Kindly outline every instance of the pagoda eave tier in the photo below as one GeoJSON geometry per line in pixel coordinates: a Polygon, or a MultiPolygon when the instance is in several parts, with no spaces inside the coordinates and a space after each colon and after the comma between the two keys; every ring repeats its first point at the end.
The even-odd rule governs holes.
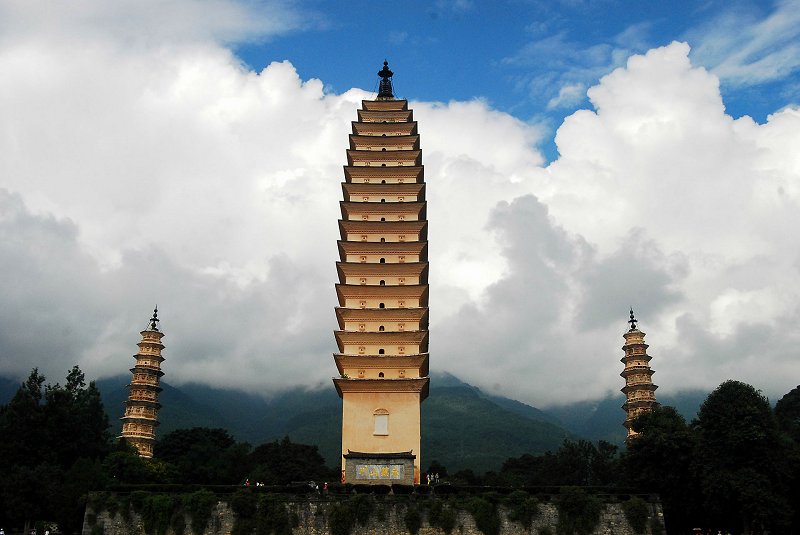
{"type": "Polygon", "coordinates": [[[369,309],[336,307],[336,315],[339,326],[343,331],[345,322],[350,321],[379,321],[383,322],[400,321],[404,321],[419,322],[420,325],[427,325],[428,321],[428,307],[408,308],[397,308],[369,309]]]}
{"type": "Polygon", "coordinates": [[[159,345],[163,348],[164,346],[160,344],[160,340],[164,335],[160,331],[148,329],[139,332],[143,339],[136,345],[146,344],[155,345],[159,345]],[[150,334],[154,336],[146,336],[150,334]]]}
{"type": "Polygon", "coordinates": [[[134,367],[128,370],[132,373],[136,372],[148,374],[153,376],[162,377],[165,373],[158,368],[153,366],[143,365],[137,363],[134,367]]]}
{"type": "Polygon", "coordinates": [[[638,355],[627,355],[621,358],[620,361],[625,364],[630,361],[635,360],[643,360],[648,362],[653,358],[646,354],[640,354],[638,355]]]}
{"type": "Polygon", "coordinates": [[[620,374],[621,377],[626,378],[632,375],[639,375],[643,374],[651,376],[655,373],[651,368],[643,366],[639,367],[629,367],[623,370],[620,374]]]}
{"type": "Polygon", "coordinates": [[[358,201],[357,197],[362,197],[366,195],[378,195],[390,193],[394,195],[402,194],[416,197],[416,202],[424,202],[425,183],[395,183],[391,184],[371,183],[360,183],[344,182],[341,184],[345,201],[349,202],[358,201]]]}
{"type": "Polygon", "coordinates": [[[336,289],[339,300],[340,306],[344,306],[344,300],[348,298],[376,298],[380,297],[391,298],[416,298],[420,300],[420,306],[423,307],[427,306],[428,292],[428,285],[378,286],[354,285],[336,284],[336,289]]]}
{"type": "Polygon", "coordinates": [[[386,216],[394,214],[419,219],[424,219],[426,216],[426,201],[418,202],[414,201],[408,202],[362,202],[340,201],[340,209],[343,220],[351,220],[355,217],[360,217],[364,215],[386,216]]]}
{"type": "Polygon", "coordinates": [[[151,408],[155,408],[153,409],[158,410],[163,406],[157,401],[151,400],[135,399],[131,399],[129,398],[122,403],[126,406],[145,406],[151,408]]]}
{"type": "Polygon", "coordinates": [[[147,348],[153,348],[153,347],[157,348],[155,352],[150,352],[145,353],[152,356],[155,358],[160,358],[164,360],[160,355],[160,353],[165,347],[163,344],[151,341],[144,340],[136,344],[140,349],[147,348]]]}
{"type": "Polygon", "coordinates": [[[334,358],[339,374],[344,373],[344,368],[397,369],[418,369],[420,377],[426,377],[429,372],[429,353],[423,353],[408,355],[347,355],[339,353],[334,354],[334,358]]]}
{"type": "Polygon", "coordinates": [[[636,384],[627,385],[621,389],[621,392],[627,395],[629,392],[636,391],[649,391],[653,392],[659,387],[651,383],[640,383],[636,384]]]}
{"type": "Polygon", "coordinates": [[[361,105],[364,110],[376,111],[387,110],[393,111],[398,110],[408,110],[408,101],[405,99],[391,99],[389,100],[362,100],[361,105]]]}
{"type": "Polygon", "coordinates": [[[357,109],[358,121],[364,123],[404,123],[413,121],[413,110],[405,109],[400,110],[372,109],[357,109]]]}
{"type": "MultiPolygon", "coordinates": [[[[402,233],[419,236],[419,240],[427,240],[427,221],[389,221],[385,222],[377,221],[349,220],[339,220],[339,226],[342,239],[347,240],[350,234],[356,235],[371,234],[402,233]]],[[[361,241],[359,240],[348,240],[351,241],[361,241]]]]}
{"type": "Polygon", "coordinates": [[[659,405],[655,398],[641,398],[628,400],[621,407],[626,410],[630,408],[655,407],[653,406],[659,405]]]}
{"type": "Polygon", "coordinates": [[[125,422],[137,422],[156,427],[160,425],[160,423],[157,419],[139,416],[124,416],[119,419],[125,422]]]}
{"type": "Polygon", "coordinates": [[[420,400],[426,399],[429,392],[429,377],[422,378],[388,379],[363,379],[333,378],[334,383],[338,394],[341,398],[345,393],[370,393],[407,392],[415,392],[420,394],[420,400]]]}
{"type": "Polygon", "coordinates": [[[117,438],[123,438],[130,442],[135,444],[138,443],[152,444],[155,439],[155,435],[153,433],[133,432],[128,431],[121,435],[117,438]]]}
{"type": "Polygon", "coordinates": [[[376,276],[380,275],[408,277],[420,277],[427,276],[429,262],[411,262],[383,264],[379,263],[351,262],[336,262],[337,272],[341,279],[348,277],[369,276],[376,276]]]}
{"type": "Polygon", "coordinates": [[[349,255],[370,254],[399,254],[418,255],[422,261],[427,258],[427,240],[399,242],[372,242],[358,241],[338,240],[337,243],[342,261],[349,255]]]}
{"type": "Polygon", "coordinates": [[[393,165],[416,166],[422,165],[422,153],[420,149],[408,150],[382,150],[380,151],[347,149],[347,156],[348,166],[372,166],[374,161],[376,165],[390,164],[393,165]]]}
{"type": "Polygon", "coordinates": [[[384,179],[387,184],[398,183],[424,183],[424,166],[418,166],[344,166],[345,181],[349,183],[381,183],[384,179]]]}
{"type": "Polygon", "coordinates": [[[403,135],[383,136],[367,135],[351,134],[349,139],[350,141],[350,149],[355,150],[382,151],[382,149],[389,150],[419,150],[420,146],[420,136],[415,134],[413,135],[403,135]]]}
{"type": "Polygon", "coordinates": [[[416,121],[401,123],[367,123],[355,121],[351,121],[353,135],[381,137],[387,137],[417,135],[418,130],[416,121]]]}
{"type": "Polygon", "coordinates": [[[160,393],[163,389],[156,384],[140,382],[135,381],[127,385],[128,389],[141,390],[145,390],[153,392],[160,393]]]}
{"type": "Polygon", "coordinates": [[[334,331],[335,337],[340,351],[344,353],[344,348],[346,344],[407,344],[419,345],[422,353],[427,350],[428,338],[428,330],[423,331],[392,331],[386,332],[350,331],[334,331]]]}
{"type": "Polygon", "coordinates": [[[632,348],[639,347],[646,349],[649,348],[649,344],[644,343],[644,342],[641,338],[637,338],[632,341],[627,341],[622,347],[623,350],[632,348]]]}

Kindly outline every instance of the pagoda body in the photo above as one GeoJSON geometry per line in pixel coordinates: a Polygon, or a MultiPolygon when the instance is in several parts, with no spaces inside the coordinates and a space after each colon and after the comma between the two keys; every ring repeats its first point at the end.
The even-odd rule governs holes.
{"type": "Polygon", "coordinates": [[[160,377],[164,375],[160,367],[164,359],[161,354],[164,347],[161,341],[163,334],[158,327],[157,308],[146,329],[140,332],[142,339],[138,344],[139,350],[134,357],[136,361],[135,366],[129,370],[132,372],[132,382],[128,385],[129,391],[128,399],[125,403],[121,438],[125,439],[137,449],[141,457],[152,458],[155,439],[155,429],[158,425],[157,414],[161,406],[158,402],[158,396],[162,389],[159,387],[160,377]]]}
{"type": "Polygon", "coordinates": [[[352,483],[418,483],[420,475],[420,405],[428,394],[428,276],[425,186],[417,126],[406,100],[396,100],[392,93],[391,72],[385,62],[377,100],[362,102],[357,121],[353,122],[342,187],[338,274],[336,315],[339,327],[335,334],[338,350],[333,356],[340,376],[334,379],[336,390],[343,401],[342,424],[342,481],[352,483]]]}
{"type": "Polygon", "coordinates": [[[626,381],[625,387],[621,390],[626,396],[626,401],[622,407],[626,413],[624,424],[627,430],[627,440],[638,435],[632,428],[632,422],[635,417],[644,412],[650,411],[658,405],[655,395],[655,391],[658,387],[652,383],[652,376],[654,372],[650,367],[649,363],[652,357],[647,354],[648,345],[644,341],[645,333],[639,330],[636,325],[637,322],[631,309],[629,322],[632,326],[624,335],[625,343],[623,347],[624,356],[621,360],[625,367],[621,375],[626,381]]]}

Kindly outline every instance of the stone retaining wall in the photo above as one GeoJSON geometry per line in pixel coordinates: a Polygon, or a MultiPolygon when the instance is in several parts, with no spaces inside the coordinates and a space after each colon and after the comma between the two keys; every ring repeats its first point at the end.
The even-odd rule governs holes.
{"type": "MultiPolygon", "coordinates": [[[[404,523],[408,507],[416,507],[420,513],[422,522],[418,535],[446,535],[442,530],[429,525],[425,503],[430,497],[419,497],[412,503],[405,497],[386,496],[377,498],[370,518],[366,525],[354,524],[349,535],[410,535],[404,523]]],[[[287,497],[284,503],[287,512],[293,519],[292,535],[332,535],[329,523],[331,507],[348,497],[329,497],[312,495],[307,497],[287,497]]],[[[94,511],[89,504],[86,511],[82,535],[146,535],[140,515],[131,511],[127,522],[118,513],[112,516],[106,511],[94,511]]],[[[663,533],[663,514],[659,503],[649,503],[650,517],[646,534],[636,534],[630,527],[619,502],[606,503],[600,521],[592,535],[652,535],[651,526],[655,524],[657,533],[663,533]]],[[[535,535],[549,531],[552,535],[556,535],[558,513],[555,503],[539,503],[539,513],[530,526],[524,527],[516,522],[509,521],[506,508],[499,507],[501,526],[499,535],[535,535]]],[[[213,509],[212,516],[202,535],[229,535],[233,533],[236,515],[225,501],[219,501],[213,509]]],[[[457,508],[455,527],[450,535],[484,535],[477,527],[471,513],[457,508]]],[[[190,527],[191,519],[187,517],[184,535],[193,535],[190,527]]],[[[176,535],[172,530],[168,529],[166,535],[176,535]]]]}

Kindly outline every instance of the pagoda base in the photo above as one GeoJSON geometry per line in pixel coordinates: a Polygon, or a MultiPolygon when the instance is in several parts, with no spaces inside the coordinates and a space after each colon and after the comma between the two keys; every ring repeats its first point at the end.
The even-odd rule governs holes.
{"type": "Polygon", "coordinates": [[[413,485],[415,481],[415,469],[414,462],[417,456],[410,452],[386,453],[375,453],[355,452],[349,451],[344,456],[345,461],[344,478],[344,483],[361,484],[390,485],[392,484],[413,485]]]}

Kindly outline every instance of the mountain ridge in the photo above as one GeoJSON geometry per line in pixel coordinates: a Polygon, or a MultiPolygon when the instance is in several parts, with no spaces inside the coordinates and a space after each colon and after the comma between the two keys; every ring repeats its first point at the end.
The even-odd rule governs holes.
{"type": "MultiPolygon", "coordinates": [[[[622,447],[625,438],[623,403],[624,397],[610,394],[603,399],[540,409],[516,400],[488,393],[447,373],[433,374],[429,399],[422,406],[422,445],[424,466],[435,460],[452,472],[468,468],[478,473],[498,469],[507,458],[556,450],[566,438],[574,439],[605,440],[622,447]]],[[[332,388],[310,389],[299,387],[266,398],[255,394],[196,383],[175,386],[162,381],[159,436],[181,428],[198,427],[224,428],[238,440],[255,445],[288,437],[293,441],[317,445],[329,466],[338,466],[341,446],[341,401],[332,388]]],[[[118,433],[130,376],[122,375],[96,380],[114,433],[118,433]]],[[[672,404],[690,420],[706,395],[700,390],[687,396],[659,397],[663,404],[672,404]]],[[[8,402],[21,382],[0,376],[0,402],[8,402]]]]}

